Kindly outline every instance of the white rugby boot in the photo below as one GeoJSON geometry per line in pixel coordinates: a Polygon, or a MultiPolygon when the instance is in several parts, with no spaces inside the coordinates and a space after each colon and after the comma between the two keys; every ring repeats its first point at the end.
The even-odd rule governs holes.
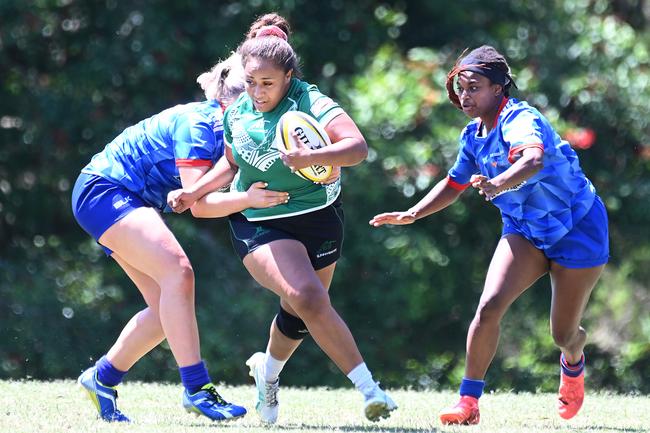
{"type": "Polygon", "coordinates": [[[261,422],[268,424],[273,424],[277,421],[279,409],[279,405],[277,396],[279,389],[279,377],[275,382],[271,383],[267,382],[264,377],[264,364],[265,354],[261,352],[256,352],[245,363],[250,368],[249,375],[254,378],[258,394],[256,406],[256,411],[260,418],[261,422]]]}
{"type": "Polygon", "coordinates": [[[393,410],[397,409],[397,405],[395,403],[377,384],[368,394],[364,394],[364,413],[367,419],[374,422],[384,418],[388,418],[393,410]]]}

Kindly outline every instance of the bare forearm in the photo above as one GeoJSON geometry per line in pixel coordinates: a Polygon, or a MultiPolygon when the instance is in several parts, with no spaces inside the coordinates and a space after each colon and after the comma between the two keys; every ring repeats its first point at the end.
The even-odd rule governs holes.
{"type": "Polygon", "coordinates": [[[331,165],[343,167],[357,165],[366,159],[368,152],[366,141],[356,138],[345,138],[337,142],[311,152],[311,161],[310,165],[331,165]]]}
{"type": "Polygon", "coordinates": [[[455,202],[462,192],[450,187],[446,178],[436,184],[433,189],[415,205],[409,209],[416,219],[422,218],[437,212],[447,207],[454,202],[455,202]]]}
{"type": "Polygon", "coordinates": [[[230,168],[227,169],[223,168],[218,170],[216,166],[215,169],[209,171],[194,184],[187,188],[187,190],[196,196],[201,197],[209,193],[217,190],[231,183],[236,172],[230,168]]]}
{"type": "Polygon", "coordinates": [[[529,156],[525,154],[521,158],[514,163],[510,168],[494,178],[490,179],[490,182],[497,188],[497,192],[505,191],[518,185],[533,176],[543,168],[542,158],[532,155],[529,156]]]}
{"type": "Polygon", "coordinates": [[[199,218],[213,218],[222,217],[239,212],[250,207],[248,196],[247,192],[211,192],[199,199],[191,208],[192,216],[199,218]]]}

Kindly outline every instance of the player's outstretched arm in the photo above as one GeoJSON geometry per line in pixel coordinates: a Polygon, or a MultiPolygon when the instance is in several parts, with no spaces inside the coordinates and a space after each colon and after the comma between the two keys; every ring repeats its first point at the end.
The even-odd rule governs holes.
{"type": "Polygon", "coordinates": [[[425,197],[421,199],[418,203],[406,211],[391,212],[379,214],[372,218],[369,222],[371,226],[378,227],[385,224],[399,225],[410,224],[419,219],[439,211],[445,208],[454,202],[463,192],[450,186],[446,178],[437,183],[425,197]]]}

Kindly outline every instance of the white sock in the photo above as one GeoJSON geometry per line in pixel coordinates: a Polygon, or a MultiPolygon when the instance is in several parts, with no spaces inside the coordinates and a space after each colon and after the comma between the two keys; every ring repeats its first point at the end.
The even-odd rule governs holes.
{"type": "Polygon", "coordinates": [[[347,376],[351,380],[354,385],[362,394],[366,395],[370,393],[377,385],[374,381],[371,373],[364,362],[354,368],[347,376]]]}
{"type": "Polygon", "coordinates": [[[274,358],[267,349],[265,354],[264,363],[264,376],[265,380],[269,383],[274,383],[279,377],[279,375],[287,361],[287,360],[282,361],[274,358]]]}

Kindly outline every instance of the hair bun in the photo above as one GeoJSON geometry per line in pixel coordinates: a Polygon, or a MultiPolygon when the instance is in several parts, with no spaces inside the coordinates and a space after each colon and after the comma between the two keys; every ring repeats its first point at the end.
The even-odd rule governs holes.
{"type": "Polygon", "coordinates": [[[268,25],[270,26],[265,26],[260,28],[257,32],[255,37],[271,36],[275,36],[287,41],[288,37],[286,33],[281,29],[277,26],[273,25],[268,25]]]}

